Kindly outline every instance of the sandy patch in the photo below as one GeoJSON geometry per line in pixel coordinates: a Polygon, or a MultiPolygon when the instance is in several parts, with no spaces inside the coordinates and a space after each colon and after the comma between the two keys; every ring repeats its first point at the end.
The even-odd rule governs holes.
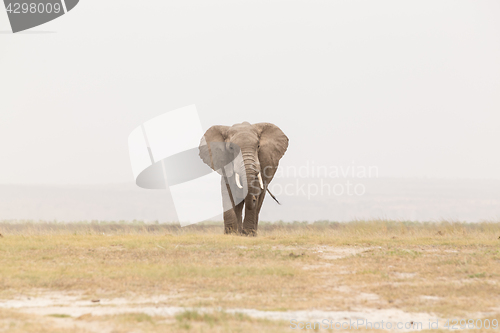
{"type": "Polygon", "coordinates": [[[311,247],[289,246],[273,246],[272,249],[274,250],[289,251],[300,253],[305,253],[310,252],[319,254],[322,259],[331,260],[335,260],[347,257],[356,255],[365,252],[382,248],[380,247],[337,247],[333,246],[319,245],[320,246],[311,247]]]}
{"type": "MultiPolygon", "coordinates": [[[[75,325],[93,331],[107,332],[96,323],[74,320],[81,316],[94,316],[113,315],[131,313],[143,313],[153,316],[172,317],[186,310],[193,310],[194,308],[163,306],[162,302],[171,298],[167,295],[161,295],[149,298],[136,298],[128,299],[124,298],[102,299],[97,303],[87,299],[80,299],[78,295],[71,295],[51,292],[37,297],[21,296],[14,299],[0,301],[0,307],[19,311],[25,313],[42,316],[54,315],[54,314],[71,316],[71,318],[61,318],[55,319],[59,324],[69,328],[75,325]]],[[[325,319],[340,323],[364,325],[368,322],[372,323],[387,322],[393,323],[394,327],[399,323],[414,323],[411,328],[404,328],[396,331],[410,331],[419,330],[420,322],[425,330],[430,320],[434,322],[437,318],[431,314],[425,313],[411,313],[396,309],[376,309],[364,308],[353,311],[328,311],[316,310],[290,311],[264,311],[255,309],[235,308],[223,309],[226,313],[242,313],[255,318],[274,320],[294,321],[321,321],[325,319]]],[[[380,300],[377,294],[359,293],[355,297],[361,300],[374,301],[380,300]]],[[[207,312],[220,311],[221,309],[211,308],[196,308],[200,313],[207,312]]],[[[339,291],[348,292],[353,291],[348,288],[339,287],[339,291]]]]}
{"type": "MultiPolygon", "coordinates": [[[[356,311],[326,311],[316,310],[294,311],[264,311],[253,309],[234,308],[230,309],[224,309],[225,312],[234,314],[239,313],[245,314],[251,317],[270,320],[299,321],[321,321],[326,319],[343,324],[344,323],[350,324],[355,323],[362,326],[369,322],[373,324],[383,321],[393,323],[394,328],[399,323],[422,323],[421,327],[425,328],[430,321],[435,321],[436,317],[426,313],[408,313],[398,309],[367,309],[356,311]]],[[[143,313],[154,316],[172,317],[187,310],[196,310],[201,313],[208,313],[221,310],[220,309],[208,308],[198,308],[166,307],[158,306],[154,307],[142,306],[128,306],[116,307],[96,306],[92,307],[86,306],[61,306],[57,307],[20,308],[20,312],[44,316],[54,314],[62,314],[77,318],[83,315],[101,316],[106,315],[112,315],[128,313],[143,313]]],[[[418,326],[409,329],[393,330],[396,331],[408,331],[419,330],[418,326]]]]}
{"type": "Polygon", "coordinates": [[[7,300],[0,300],[0,308],[15,309],[54,307],[63,307],[67,306],[80,307],[113,306],[121,306],[133,304],[136,305],[157,304],[171,300],[178,297],[169,295],[160,295],[149,297],[119,298],[102,298],[98,299],[92,298],[85,299],[84,294],[73,293],[75,294],[69,294],[53,292],[45,292],[39,296],[19,296],[15,298],[7,300]]]}
{"type": "Polygon", "coordinates": [[[312,249],[315,253],[319,253],[322,259],[333,260],[339,259],[347,257],[352,256],[365,252],[382,248],[380,247],[344,247],[322,246],[318,246],[312,249]]]}
{"type": "Polygon", "coordinates": [[[402,279],[409,279],[414,277],[417,276],[417,273],[407,273],[393,272],[395,273],[391,273],[397,278],[402,279]]]}

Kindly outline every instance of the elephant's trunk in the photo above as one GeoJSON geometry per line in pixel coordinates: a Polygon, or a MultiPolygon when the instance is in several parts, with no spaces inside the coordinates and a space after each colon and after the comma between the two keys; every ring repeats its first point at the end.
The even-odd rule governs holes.
{"type": "Polygon", "coordinates": [[[247,176],[247,181],[249,185],[248,192],[248,193],[245,199],[245,203],[247,207],[250,210],[254,210],[257,198],[257,197],[260,193],[260,188],[258,182],[258,181],[255,175],[249,175],[251,176],[247,176]]]}
{"type": "Polygon", "coordinates": [[[261,187],[262,181],[260,174],[260,165],[256,156],[256,152],[242,151],[244,165],[248,189],[248,193],[245,199],[245,204],[247,209],[251,210],[255,209],[256,201],[259,194],[263,185],[261,187]]]}

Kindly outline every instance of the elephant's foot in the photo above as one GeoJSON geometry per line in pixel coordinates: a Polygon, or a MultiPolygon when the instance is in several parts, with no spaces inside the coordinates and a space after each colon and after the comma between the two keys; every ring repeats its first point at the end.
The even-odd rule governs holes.
{"type": "Polygon", "coordinates": [[[238,228],[234,225],[228,225],[224,227],[224,234],[239,234],[238,228]]]}
{"type": "Polygon", "coordinates": [[[253,237],[256,237],[257,235],[257,231],[253,229],[243,229],[242,231],[242,235],[253,237]]]}
{"type": "Polygon", "coordinates": [[[229,235],[236,235],[238,234],[238,230],[236,230],[236,228],[229,227],[225,227],[224,230],[224,234],[229,235]]]}

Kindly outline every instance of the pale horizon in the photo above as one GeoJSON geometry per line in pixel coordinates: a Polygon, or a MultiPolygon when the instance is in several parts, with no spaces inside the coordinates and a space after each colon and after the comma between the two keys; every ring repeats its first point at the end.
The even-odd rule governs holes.
{"type": "MultiPolygon", "coordinates": [[[[170,194],[135,188],[128,143],[129,133],[148,120],[188,105],[195,105],[203,132],[213,125],[231,125],[245,121],[252,123],[269,122],[279,126],[289,139],[288,149],[280,162],[280,169],[299,168],[309,162],[323,167],[375,166],[378,174],[366,180],[372,188],[357,186],[358,193],[367,193],[349,204],[340,205],[335,196],[313,194],[322,190],[351,191],[344,177],[323,177],[330,185],[323,185],[313,176],[295,184],[297,196],[279,195],[282,201],[292,200],[294,206],[302,207],[301,198],[314,195],[303,207],[316,207],[307,218],[346,218],[362,214],[401,216],[409,218],[436,215],[494,218],[500,216],[495,207],[498,201],[500,160],[498,152],[500,113],[500,42],[500,3],[496,1],[343,2],[272,1],[264,3],[239,2],[228,5],[226,1],[155,2],[141,4],[148,15],[138,15],[136,6],[128,2],[112,0],[104,4],[83,1],[72,11],[25,34],[0,34],[2,49],[0,56],[0,180],[7,203],[14,194],[5,189],[9,186],[25,185],[16,216],[31,202],[34,216],[41,198],[30,197],[30,188],[44,186],[53,189],[79,187],[107,189],[121,186],[145,193],[140,205],[150,207],[160,219],[168,215],[169,205],[164,205],[170,194]],[[433,207],[433,185],[440,189],[442,207],[433,207]],[[405,205],[402,199],[418,198],[429,203],[405,205]],[[461,194],[463,201],[453,204],[454,192],[461,194]],[[378,202],[388,196],[387,205],[378,202]],[[147,200],[159,200],[151,207],[147,200]],[[304,185],[311,186],[304,195],[304,185]]],[[[267,197],[263,211],[270,218],[292,219],[290,214],[267,197]]],[[[41,203],[38,213],[57,215],[65,196],[55,193],[51,202],[41,200],[55,210],[47,213],[41,203]]],[[[270,186],[291,194],[293,180],[277,177],[270,186]]],[[[97,195],[101,202],[85,197],[97,211],[111,200],[97,195]]],[[[10,28],[5,10],[0,12],[0,32],[10,28]]],[[[113,205],[116,214],[126,216],[117,200],[113,205]]],[[[79,205],[80,192],[76,191],[74,205],[79,205]]],[[[123,198],[127,203],[135,194],[123,198]]]]}

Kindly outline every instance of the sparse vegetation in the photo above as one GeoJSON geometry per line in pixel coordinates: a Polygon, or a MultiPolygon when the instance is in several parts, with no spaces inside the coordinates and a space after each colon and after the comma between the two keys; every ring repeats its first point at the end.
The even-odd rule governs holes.
{"type": "MultiPolygon", "coordinates": [[[[291,331],[287,322],[251,318],[247,314],[229,313],[223,309],[253,309],[269,311],[312,310],[398,309],[403,311],[432,313],[443,318],[463,318],[472,313],[477,316],[498,311],[500,266],[500,223],[489,222],[477,223],[442,222],[430,223],[380,221],[341,223],[323,221],[315,223],[261,223],[258,237],[223,236],[221,223],[207,223],[183,228],[173,225],[134,223],[60,223],[0,222],[0,257],[0,298],[6,300],[20,297],[36,297],[47,292],[78,295],[81,300],[101,299],[100,307],[106,306],[106,300],[118,298],[133,299],[152,299],[140,305],[159,307],[185,307],[186,311],[169,317],[155,316],[141,312],[112,315],[70,316],[62,310],[41,316],[40,327],[59,328],[62,323],[79,323],[82,332],[92,330],[83,324],[92,323],[111,327],[117,332],[128,332],[128,328],[146,332],[211,332],[256,331],[270,332],[291,331]],[[198,308],[221,309],[213,312],[197,311],[198,308]],[[156,295],[165,295],[160,301],[152,301],[156,295]]],[[[16,310],[0,310],[0,331],[37,332],[30,324],[37,322],[16,310]]]]}

